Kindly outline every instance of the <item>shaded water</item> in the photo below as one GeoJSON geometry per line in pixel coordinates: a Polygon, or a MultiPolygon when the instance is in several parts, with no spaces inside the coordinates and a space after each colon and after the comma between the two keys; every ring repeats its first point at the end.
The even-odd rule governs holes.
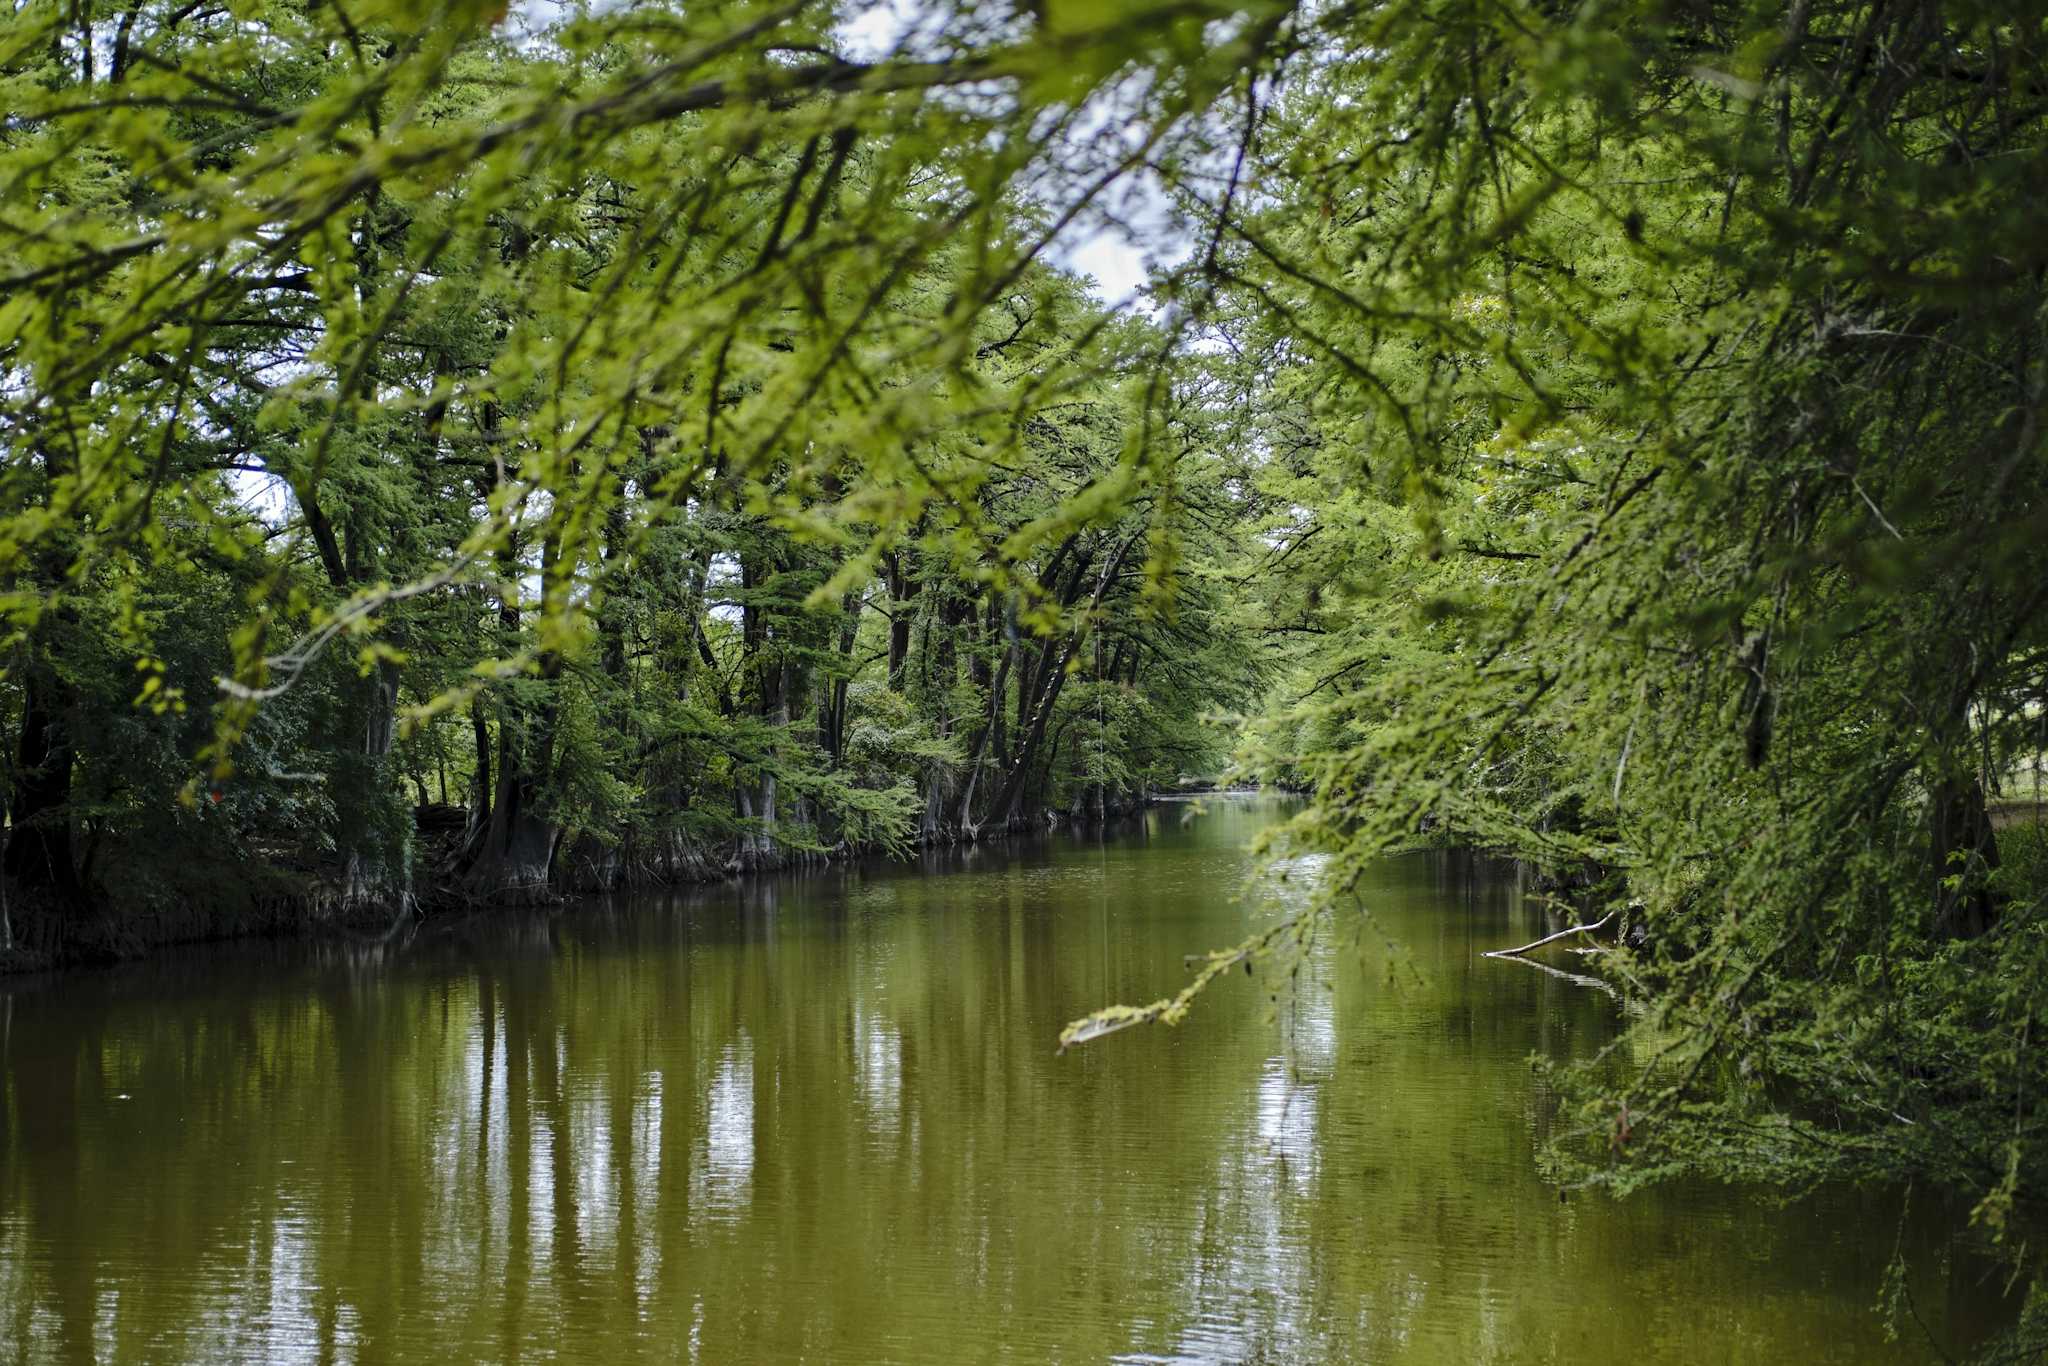
{"type": "MultiPolygon", "coordinates": [[[[1280,808],[1257,798],[1151,811],[1141,828],[1105,842],[1055,839],[895,868],[860,869],[436,929],[398,955],[214,950],[141,967],[0,988],[0,1360],[515,1361],[1867,1361],[1932,1359],[1925,1336],[1887,1344],[1871,1305],[1901,1229],[1897,1198],[1845,1196],[1780,1210],[1729,1190],[1660,1190],[1623,1204],[1546,1188],[1531,1161],[1548,1116],[1528,1056],[1585,1054],[1614,1033],[1613,1003],[1597,992],[1478,954],[1540,929],[1503,868],[1445,855],[1389,861],[1364,894],[1421,974],[1396,980],[1337,935],[1319,947],[1299,992],[1233,976],[1178,1030],[1131,1031],[1056,1058],[1059,1026],[1103,1002],[1155,998],[1183,981],[1182,954],[1226,943],[1298,903],[1312,866],[1244,890],[1246,840],[1280,808]]],[[[1918,1312],[1946,1345],[1991,1296],[1919,1225],[1908,1226],[1918,1312]]]]}

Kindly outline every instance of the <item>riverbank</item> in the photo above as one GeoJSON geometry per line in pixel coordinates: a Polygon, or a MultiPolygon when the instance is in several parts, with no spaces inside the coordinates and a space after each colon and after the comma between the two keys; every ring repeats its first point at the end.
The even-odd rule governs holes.
{"type": "Polygon", "coordinates": [[[1258,795],[1259,788],[1209,786],[1108,801],[1103,820],[1044,810],[1017,829],[926,832],[900,857],[842,846],[828,851],[785,848],[772,857],[746,857],[740,841],[695,848],[657,864],[617,855],[598,861],[582,843],[559,848],[547,885],[515,898],[476,896],[449,872],[464,833],[437,808],[421,808],[416,821],[419,866],[434,873],[406,890],[373,895],[350,891],[340,870],[289,870],[254,864],[206,880],[214,894],[175,882],[136,898],[102,891],[82,905],[64,905],[47,894],[25,893],[9,879],[0,879],[0,977],[141,959],[173,947],[267,939],[340,939],[362,943],[394,938],[423,922],[501,908],[561,905],[586,897],[708,887],[778,876],[797,869],[874,861],[909,866],[931,850],[1002,844],[1065,829],[1116,829],[1157,803],[1258,795]]]}

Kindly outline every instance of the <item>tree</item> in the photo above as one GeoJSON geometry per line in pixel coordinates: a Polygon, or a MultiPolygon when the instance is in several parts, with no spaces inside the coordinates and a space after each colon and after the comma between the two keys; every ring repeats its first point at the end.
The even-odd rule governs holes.
{"type": "Polygon", "coordinates": [[[1113,320],[1043,254],[1120,178],[1180,140],[1203,144],[1201,80],[1143,95],[1162,121],[1140,149],[1105,146],[1092,128],[1131,99],[1129,75],[1188,44],[1192,9],[1135,12],[1102,28],[961,9],[877,56],[851,57],[837,6],[759,4],[569,14],[542,34],[513,33],[494,6],[280,3],[214,11],[162,3],[24,6],[0,21],[9,216],[0,226],[7,472],[0,541],[13,728],[11,873],[35,896],[83,907],[109,895],[77,838],[108,836],[140,860],[215,829],[208,856],[283,871],[312,903],[351,916],[405,906],[416,889],[493,900],[947,837],[992,819],[963,798],[959,735],[968,714],[1024,712],[979,790],[999,825],[1025,824],[1049,800],[1061,694],[1143,556],[1165,557],[1173,530],[1125,501],[1172,476],[1157,428],[1170,335],[1113,320]],[[212,713],[200,765],[87,799],[78,778],[120,760],[96,748],[125,706],[105,684],[136,662],[162,716],[212,713]],[[857,775],[846,772],[876,573],[894,574],[891,691],[915,701],[902,745],[857,775]],[[217,582],[159,591],[213,605],[215,629],[170,642],[137,591],[218,562],[217,582]],[[462,838],[430,850],[414,829],[430,763],[442,796],[465,794],[462,838]],[[1013,654],[1062,666],[962,682],[994,656],[997,633],[1013,654]],[[1062,544],[1083,546],[1098,579],[1040,581],[1062,544]]]}
{"type": "MultiPolygon", "coordinates": [[[[1567,1077],[1579,1124],[1553,1154],[1566,1174],[1622,1187],[1682,1169],[1800,1184],[1837,1176],[1918,1180],[1958,1190],[1994,1230],[2038,1188],[2039,1075],[2024,1050],[1983,1043],[2031,1035],[2042,884],[2008,858],[1985,801],[2039,745],[2043,590],[2035,562],[2044,494],[2041,250],[2019,209],[2040,158],[2042,20],[2019,7],[1880,6],[1484,8],[1416,3],[1318,15],[1320,46],[1271,89],[1248,145],[1260,200],[1213,217],[1213,249],[1186,286],[1214,291],[1218,365],[1260,400],[1266,616],[1299,627],[1288,699],[1249,761],[1314,789],[1293,837],[1333,853],[1322,914],[1336,914],[1366,862],[1424,836],[1477,842],[1526,856],[1633,921],[1632,943],[1609,958],[1644,1006],[1630,1037],[1650,1066],[1599,1065],[1567,1077]]],[[[1070,1038],[1185,1010],[1180,998],[1079,1023],[1070,1038]]]]}

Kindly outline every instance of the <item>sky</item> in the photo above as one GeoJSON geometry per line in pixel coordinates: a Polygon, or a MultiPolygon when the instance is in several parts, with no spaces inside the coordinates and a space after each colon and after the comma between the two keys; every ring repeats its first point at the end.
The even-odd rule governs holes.
{"type": "MultiPolygon", "coordinates": [[[[1100,223],[1056,242],[1049,253],[1056,264],[1094,279],[1096,296],[1108,304],[1133,303],[1146,306],[1139,296],[1150,278],[1145,249],[1129,231],[1114,225],[1100,223]]],[[[876,60],[890,55],[930,10],[924,0],[875,0],[841,27],[848,54],[859,59],[876,60]]],[[[1152,254],[1170,258],[1183,254],[1166,230],[1168,214],[1164,195],[1144,184],[1132,184],[1133,197],[1123,202],[1123,216],[1136,230],[1153,239],[1149,244],[1152,254]]]]}

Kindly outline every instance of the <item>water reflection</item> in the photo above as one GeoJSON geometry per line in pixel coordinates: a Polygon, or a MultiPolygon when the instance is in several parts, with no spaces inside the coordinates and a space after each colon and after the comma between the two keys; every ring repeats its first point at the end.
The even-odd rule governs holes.
{"type": "Polygon", "coordinates": [[[726,1047],[706,1094],[703,1139],[692,1174],[692,1205],[697,1211],[728,1218],[743,1210],[749,1197],[754,1161],[754,1091],[753,1058],[750,1044],[743,1034],[736,1044],[726,1047]]]}
{"type": "MultiPolygon", "coordinates": [[[[1788,1213],[1721,1191],[1672,1190],[1626,1206],[1559,1199],[1535,1180],[1530,1156],[1549,1115],[1525,1065],[1529,1054],[1580,1055],[1613,1036],[1612,1005],[1597,993],[1478,958],[1476,950],[1530,938],[1536,921],[1505,870],[1449,855],[1390,863],[1365,898],[1421,969],[1388,982],[1341,928],[1319,940],[1295,983],[1233,978],[1181,1031],[1126,1034],[1058,1059],[1051,1044],[1062,1022],[1108,999],[1151,999],[1182,979],[1182,958],[1300,905],[1317,865],[1300,860],[1240,899],[1244,845],[1273,807],[1232,802],[1201,816],[1155,810],[1130,837],[929,854],[920,870],[843,870],[702,893],[444,926],[404,954],[257,950],[0,989],[0,1360],[880,1360],[1915,1360],[1932,1355],[1923,1341],[1886,1344],[1868,1307],[1899,1226],[1891,1197],[1846,1197],[1788,1213]]],[[[1948,1254],[1942,1223],[1925,1215],[1908,1230],[1938,1332],[1963,1335],[1994,1313],[1948,1254]]]]}
{"type": "Polygon", "coordinates": [[[885,1152],[893,1149],[899,1122],[902,1073],[900,1036],[891,1025],[857,1004],[853,1012],[855,1045],[854,1064],[856,1083],[867,1114],[869,1129],[879,1148],[885,1152]]]}

